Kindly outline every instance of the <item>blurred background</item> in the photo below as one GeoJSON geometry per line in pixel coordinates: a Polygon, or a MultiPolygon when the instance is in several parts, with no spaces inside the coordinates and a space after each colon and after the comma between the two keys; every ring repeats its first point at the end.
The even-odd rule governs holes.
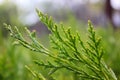
{"type": "MultiPolygon", "coordinates": [[[[102,41],[105,51],[104,58],[108,66],[111,67],[119,79],[120,79],[120,34],[119,36],[120,30],[120,0],[0,0],[0,80],[32,80],[30,73],[26,70],[24,66],[27,65],[31,66],[35,71],[35,69],[44,74],[45,76],[47,73],[47,71],[42,70],[39,67],[35,66],[32,60],[37,59],[39,60],[39,58],[43,59],[42,57],[43,55],[38,54],[34,54],[30,51],[22,47],[14,46],[12,42],[13,42],[13,39],[8,36],[8,32],[4,29],[3,24],[4,22],[13,26],[17,26],[22,30],[25,26],[29,28],[31,30],[35,30],[37,31],[37,35],[40,41],[47,47],[48,47],[49,41],[48,34],[50,33],[46,27],[45,26],[45,25],[40,22],[35,9],[37,8],[46,14],[53,17],[55,22],[57,23],[62,22],[66,27],[70,26],[75,30],[77,29],[81,34],[81,35],[84,39],[84,33],[86,32],[87,24],[88,19],[91,20],[96,30],[98,35],[102,36],[103,40],[102,41]]],[[[60,76],[58,76],[59,80],[72,80],[74,79],[70,79],[68,73],[62,74],[62,72],[60,76]]]]}

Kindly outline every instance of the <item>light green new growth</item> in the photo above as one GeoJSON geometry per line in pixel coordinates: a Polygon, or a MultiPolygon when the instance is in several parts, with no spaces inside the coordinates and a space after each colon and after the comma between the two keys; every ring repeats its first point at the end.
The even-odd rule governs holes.
{"type": "Polygon", "coordinates": [[[29,72],[33,74],[32,75],[36,78],[40,80],[46,80],[41,74],[31,70],[26,64],[25,68],[26,67],[28,71],[31,71],[29,72]]]}
{"type": "MultiPolygon", "coordinates": [[[[89,20],[88,22],[89,30],[88,28],[89,36],[88,35],[89,40],[86,43],[81,40],[79,33],[73,33],[70,28],[65,29],[65,28],[62,24],[58,26],[56,23],[54,23],[51,17],[49,17],[38,10],[37,9],[37,13],[39,17],[41,22],[45,24],[51,32],[50,37],[50,41],[52,50],[50,50],[46,48],[40,43],[37,40],[35,34],[35,32],[31,32],[26,28],[25,28],[31,40],[31,42],[28,42],[19,31],[17,27],[14,27],[14,30],[10,25],[6,25],[6,27],[10,32],[11,36],[19,41],[20,44],[29,49],[33,51],[38,52],[41,54],[44,54],[54,59],[51,61],[46,62],[46,63],[41,60],[41,62],[39,61],[33,61],[37,64],[46,68],[50,68],[51,70],[48,74],[49,76],[53,74],[54,72],[63,68],[64,68],[74,73],[79,78],[77,79],[92,80],[117,80],[117,79],[113,71],[109,68],[107,66],[104,62],[102,58],[104,51],[101,46],[101,38],[98,38],[96,35],[95,31],[93,30],[93,26],[89,20]],[[54,51],[55,49],[55,53],[54,51]]],[[[27,68],[31,73],[31,71],[27,66],[27,68]]]]}

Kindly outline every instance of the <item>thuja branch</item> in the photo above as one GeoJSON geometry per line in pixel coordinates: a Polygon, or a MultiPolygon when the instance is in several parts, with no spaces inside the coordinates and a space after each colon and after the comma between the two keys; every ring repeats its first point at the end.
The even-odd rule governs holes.
{"type": "Polygon", "coordinates": [[[6,29],[8,29],[10,32],[11,36],[17,40],[20,44],[29,49],[35,52],[42,53],[46,55],[51,58],[53,59],[51,60],[46,62],[40,61],[34,61],[36,65],[42,66],[46,68],[50,68],[49,76],[53,74],[56,71],[61,69],[64,68],[72,72],[76,73],[76,75],[80,78],[78,79],[102,80],[117,80],[117,79],[113,71],[107,67],[107,66],[104,62],[102,56],[104,55],[104,51],[101,45],[101,38],[99,38],[97,37],[92,25],[90,21],[88,21],[88,35],[89,40],[86,42],[82,41],[81,37],[80,37],[79,33],[73,33],[71,28],[65,28],[63,24],[58,25],[53,21],[52,17],[48,17],[48,15],[44,15],[43,13],[38,10],[37,9],[37,13],[41,22],[44,23],[51,32],[50,37],[50,41],[52,50],[50,50],[44,47],[36,38],[35,32],[30,32],[26,27],[25,29],[28,34],[28,38],[29,37],[31,41],[29,42],[24,38],[22,34],[18,29],[17,27],[12,28],[10,25],[6,25],[5,23],[6,29]],[[55,53],[54,51],[55,49],[56,51],[55,53]],[[56,56],[55,54],[56,53],[56,56]]]}

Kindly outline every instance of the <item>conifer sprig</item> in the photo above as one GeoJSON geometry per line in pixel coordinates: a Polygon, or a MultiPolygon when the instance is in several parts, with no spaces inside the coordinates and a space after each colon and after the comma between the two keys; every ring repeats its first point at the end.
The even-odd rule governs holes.
{"type": "Polygon", "coordinates": [[[53,74],[56,71],[61,69],[64,68],[70,71],[75,73],[78,77],[79,79],[98,80],[117,80],[117,79],[113,71],[107,67],[103,60],[102,55],[103,57],[104,51],[101,46],[101,38],[99,38],[97,37],[92,25],[90,21],[88,21],[88,23],[89,29],[88,27],[89,37],[88,35],[89,40],[86,42],[82,41],[80,36],[79,33],[73,33],[71,28],[65,28],[62,24],[58,25],[52,20],[52,17],[48,17],[48,15],[44,15],[43,13],[38,10],[36,10],[41,22],[45,24],[51,32],[50,37],[51,48],[54,50],[50,50],[44,47],[36,38],[35,32],[30,32],[26,27],[25,29],[28,34],[29,39],[30,37],[31,42],[29,42],[24,38],[22,34],[18,29],[16,26],[14,29],[10,26],[5,24],[6,28],[10,31],[11,36],[17,40],[20,44],[29,49],[36,52],[45,54],[46,55],[52,58],[52,60],[46,62],[40,61],[34,61],[36,65],[42,66],[46,68],[50,68],[51,69],[49,73],[48,74],[49,76],[53,74]],[[56,50],[56,52],[53,51],[56,50]]]}

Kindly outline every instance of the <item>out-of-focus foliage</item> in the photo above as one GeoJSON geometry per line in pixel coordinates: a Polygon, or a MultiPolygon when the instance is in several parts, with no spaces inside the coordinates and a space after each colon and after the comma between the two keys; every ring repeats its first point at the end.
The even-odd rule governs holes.
{"type": "Polygon", "coordinates": [[[3,23],[7,23],[13,25],[13,24],[16,25],[20,25],[22,26],[20,22],[18,21],[16,7],[12,4],[3,3],[5,4],[1,5],[0,6],[0,80],[25,80],[23,79],[29,80],[31,79],[27,70],[24,68],[25,64],[28,64],[31,60],[30,55],[28,54],[24,54],[26,53],[30,53],[26,51],[26,49],[19,47],[19,48],[14,45],[13,44],[12,42],[14,41],[10,38],[7,38],[7,31],[4,29],[3,24],[3,23]]]}
{"type": "MultiPolygon", "coordinates": [[[[6,40],[1,34],[0,36],[0,80],[25,80],[23,79],[29,80],[31,79],[29,75],[29,74],[25,68],[24,69],[25,64],[29,64],[30,60],[31,62],[29,54],[25,54],[30,52],[27,52],[27,50],[21,47],[19,47],[19,48],[12,44],[14,43],[12,43],[13,41],[11,38],[6,40]]],[[[0,32],[1,33],[1,29],[0,32]]]]}
{"type": "Polygon", "coordinates": [[[4,38],[7,34],[7,32],[3,27],[3,23],[7,23],[11,25],[17,25],[22,26],[21,22],[18,20],[17,8],[16,7],[13,3],[9,3],[5,2],[4,4],[0,5],[0,30],[2,31],[2,35],[4,35],[4,38]]]}

